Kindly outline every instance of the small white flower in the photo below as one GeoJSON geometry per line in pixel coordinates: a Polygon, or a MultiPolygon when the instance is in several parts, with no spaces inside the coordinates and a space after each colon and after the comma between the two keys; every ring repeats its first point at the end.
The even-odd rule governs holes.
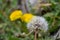
{"type": "Polygon", "coordinates": [[[29,31],[33,31],[37,28],[44,31],[45,33],[48,29],[48,24],[46,20],[43,18],[45,17],[35,16],[29,21],[31,22],[27,23],[27,28],[29,31]]]}

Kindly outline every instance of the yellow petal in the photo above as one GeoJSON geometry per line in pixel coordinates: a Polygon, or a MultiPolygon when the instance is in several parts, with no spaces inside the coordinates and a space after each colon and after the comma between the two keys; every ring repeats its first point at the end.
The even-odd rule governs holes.
{"type": "Polygon", "coordinates": [[[20,10],[16,10],[12,12],[10,16],[10,20],[13,21],[17,20],[17,19],[21,18],[22,14],[22,11],[20,10]]]}
{"type": "Polygon", "coordinates": [[[31,13],[25,13],[21,18],[21,20],[27,23],[30,21],[33,16],[31,13]]]}

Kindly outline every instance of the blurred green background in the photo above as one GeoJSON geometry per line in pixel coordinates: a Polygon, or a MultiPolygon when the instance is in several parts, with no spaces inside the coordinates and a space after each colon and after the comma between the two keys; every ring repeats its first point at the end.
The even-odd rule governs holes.
{"type": "MultiPolygon", "coordinates": [[[[34,35],[32,34],[30,34],[31,35],[26,37],[22,36],[24,37],[20,36],[19,35],[23,33],[24,33],[28,34],[30,32],[28,32],[26,27],[26,23],[24,23],[19,20],[17,20],[13,22],[10,21],[9,17],[11,13],[13,10],[18,10],[16,9],[17,7],[18,0],[8,0],[10,1],[6,0],[0,0],[0,40],[34,40],[34,35]],[[17,36],[16,37],[16,35],[17,35],[17,36]]],[[[60,0],[51,0],[48,2],[52,4],[50,7],[51,11],[50,12],[46,11],[47,9],[47,7],[43,7],[46,12],[47,13],[45,13],[41,16],[45,17],[49,24],[49,28],[48,32],[51,33],[55,32],[60,26],[60,0]]],[[[39,36],[38,40],[54,40],[46,35],[46,37],[45,38],[41,37],[41,39],[39,36]]],[[[34,11],[35,10],[31,9],[31,12],[34,13],[34,11]]],[[[36,15],[38,14],[33,14],[36,15]]],[[[42,14],[42,13],[41,12],[41,14],[42,14]]]]}

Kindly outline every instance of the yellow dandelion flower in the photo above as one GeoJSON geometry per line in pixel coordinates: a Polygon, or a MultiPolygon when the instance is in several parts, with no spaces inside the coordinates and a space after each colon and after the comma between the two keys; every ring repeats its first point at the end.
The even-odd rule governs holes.
{"type": "Polygon", "coordinates": [[[22,14],[22,11],[20,10],[16,10],[12,12],[10,16],[10,20],[13,21],[17,20],[17,19],[21,18],[22,14]]]}
{"type": "Polygon", "coordinates": [[[33,16],[31,13],[25,13],[21,18],[21,20],[27,23],[30,21],[33,16]]]}

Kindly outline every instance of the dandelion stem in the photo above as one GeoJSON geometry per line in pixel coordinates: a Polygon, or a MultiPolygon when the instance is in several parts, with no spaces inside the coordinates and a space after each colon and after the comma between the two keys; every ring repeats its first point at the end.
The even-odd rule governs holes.
{"type": "Polygon", "coordinates": [[[37,40],[38,35],[38,31],[36,27],[34,35],[34,40],[37,40]]]}

